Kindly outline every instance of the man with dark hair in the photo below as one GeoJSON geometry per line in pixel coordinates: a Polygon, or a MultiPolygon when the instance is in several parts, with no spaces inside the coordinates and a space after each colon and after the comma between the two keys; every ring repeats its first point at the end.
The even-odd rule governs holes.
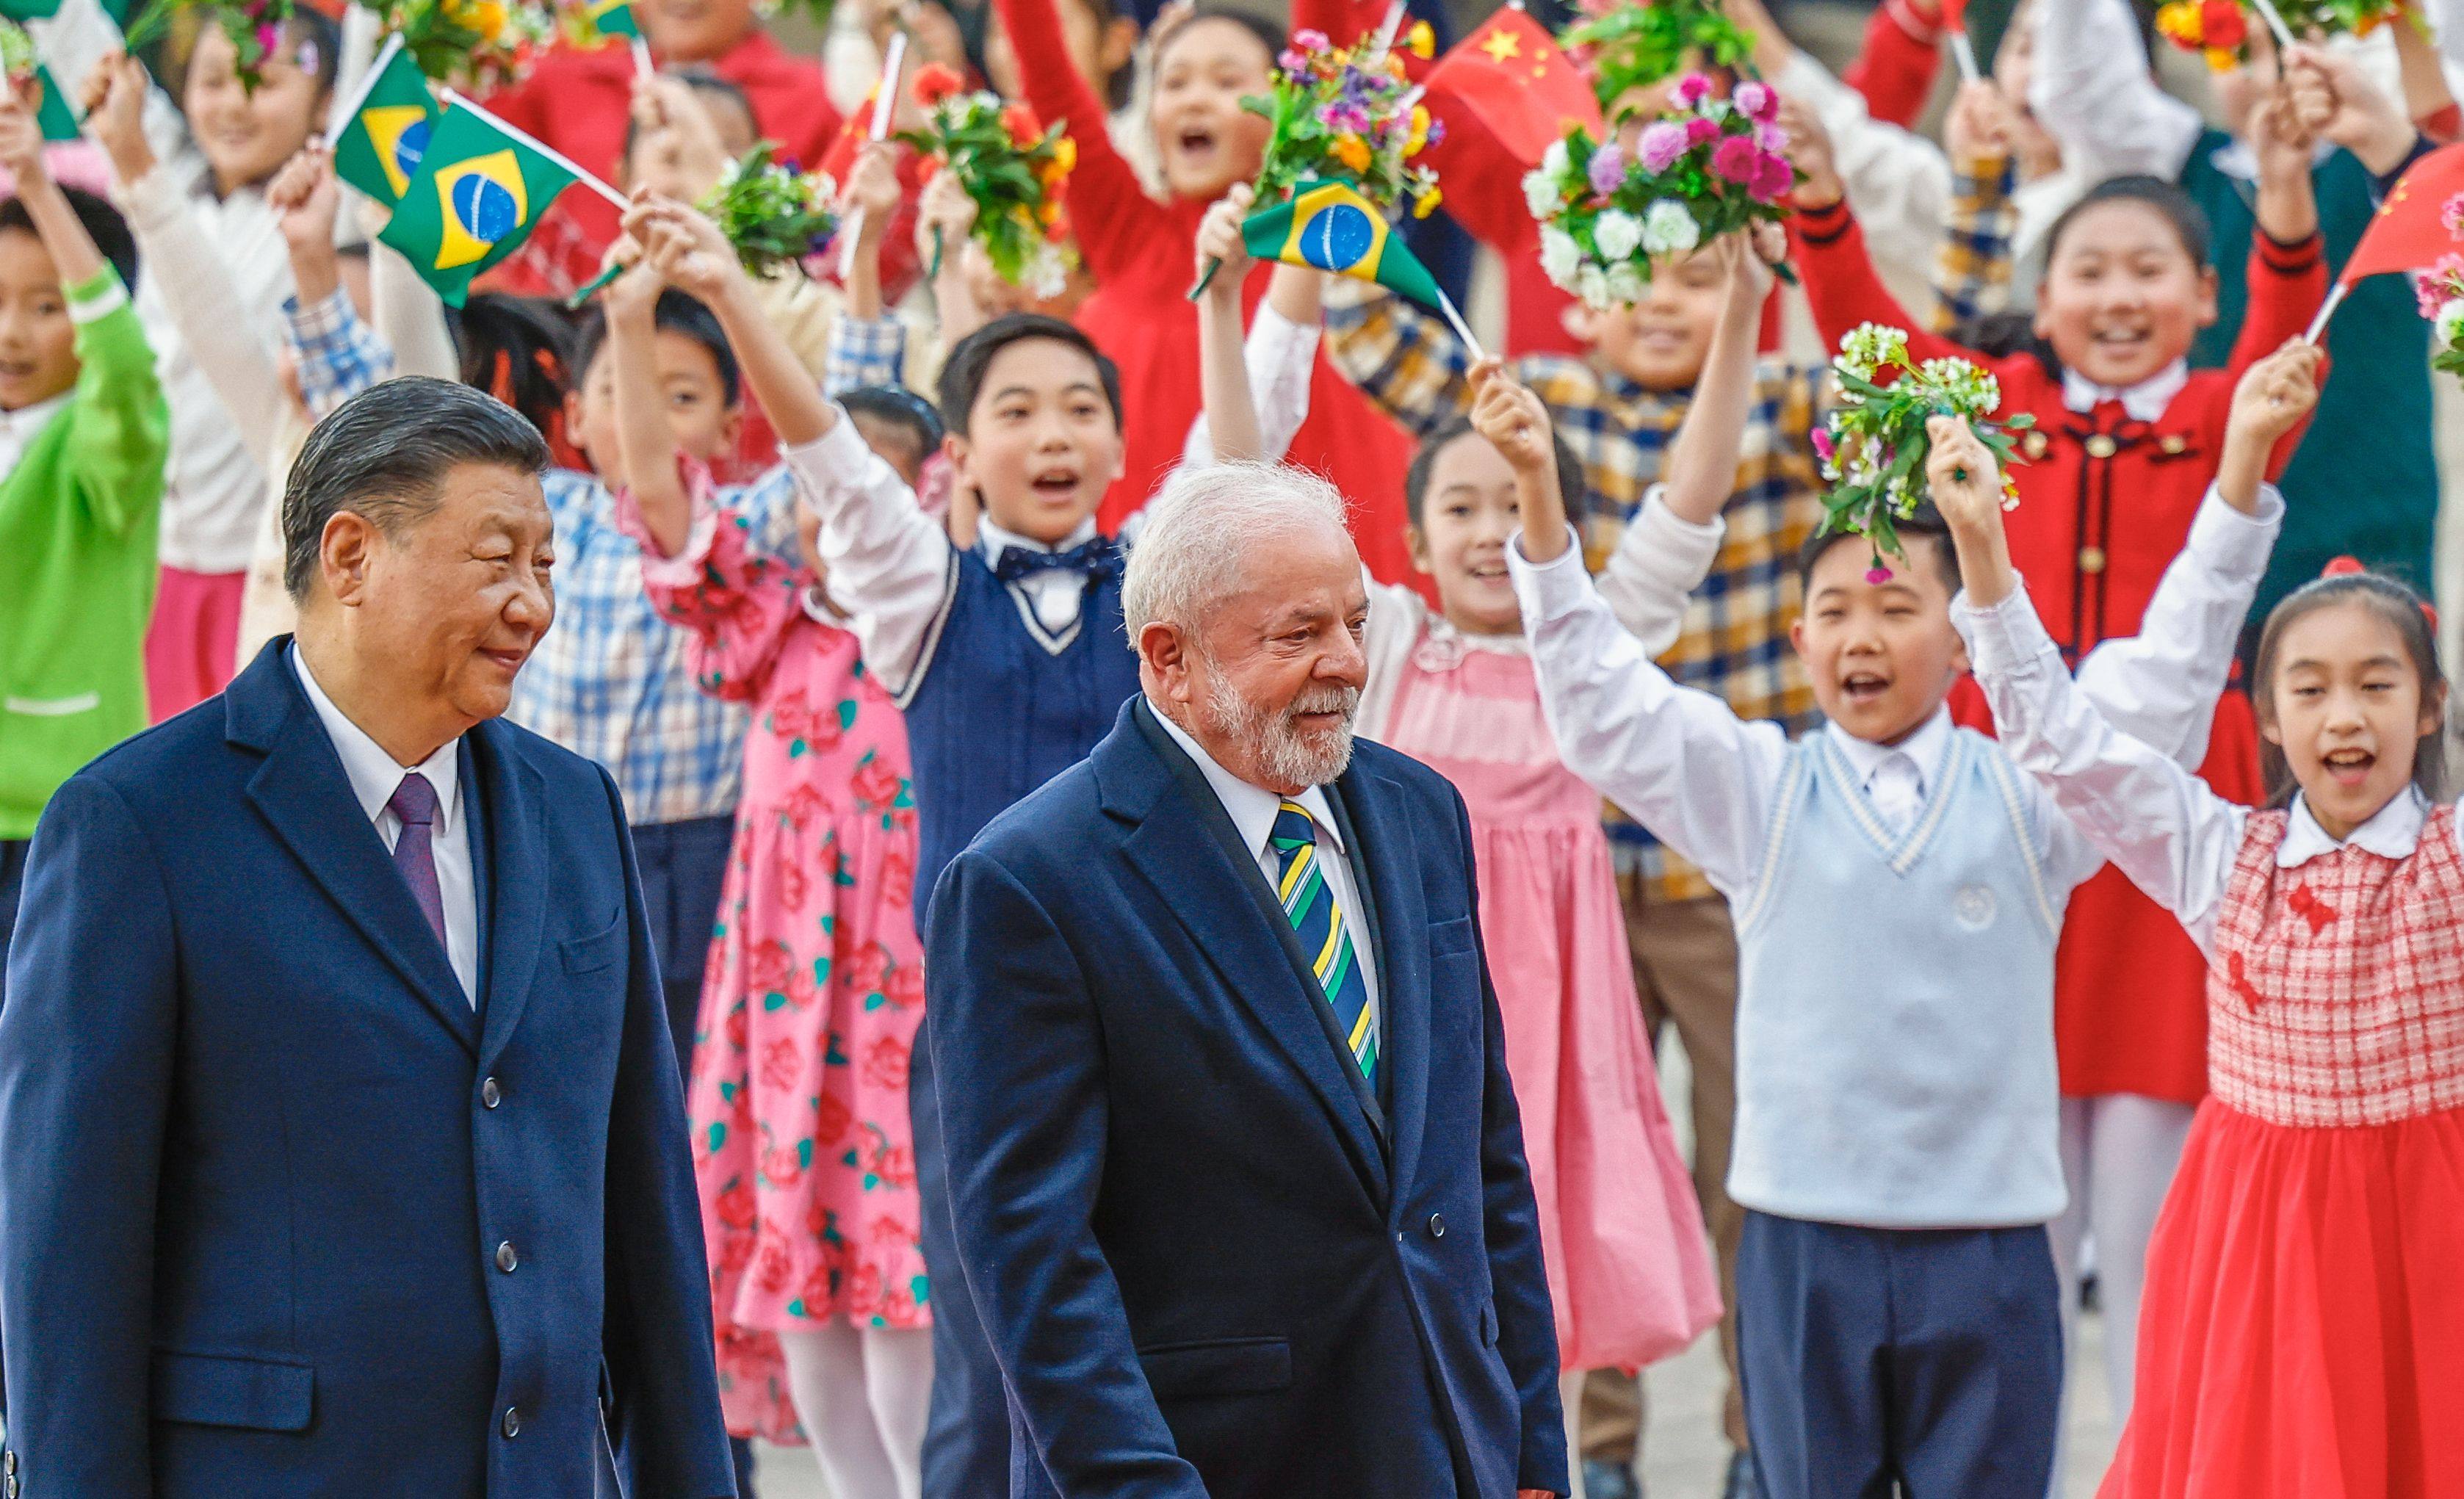
{"type": "Polygon", "coordinates": [[[244,1493],[433,1494],[562,1499],[588,1493],[605,1422],[632,1494],[712,1499],[734,1492],[715,1387],[706,1274],[676,1073],[623,808],[606,772],[499,718],[517,672],[554,618],[544,444],[512,410],[464,386],[403,378],[356,397],[312,432],[284,495],[286,578],[300,609],[297,636],[275,639],[220,696],[111,750],[59,788],[35,833],[0,1038],[0,1316],[8,1324],[9,1426],[0,1490],[99,1499],[210,1499],[244,1493]]]}

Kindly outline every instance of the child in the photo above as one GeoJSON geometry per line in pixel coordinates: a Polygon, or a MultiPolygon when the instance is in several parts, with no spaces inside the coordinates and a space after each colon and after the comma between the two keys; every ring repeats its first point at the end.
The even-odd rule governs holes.
{"type": "Polygon", "coordinates": [[[209,168],[205,191],[193,191],[181,163],[158,161],[142,119],[152,87],[141,63],[118,55],[105,59],[86,79],[87,126],[109,158],[118,196],[149,271],[136,294],[173,414],[172,456],[161,523],[162,579],[147,645],[150,705],[158,720],[221,690],[232,673],[244,583],[269,492],[267,474],[284,400],[274,360],[292,276],[277,218],[265,200],[263,186],[297,152],[323,119],[341,47],[335,23],[305,7],[283,23],[262,66],[265,81],[252,94],[239,86],[234,47],[219,26],[201,27],[189,56],[182,100],[189,129],[209,168]]]}
{"type": "Polygon", "coordinates": [[[0,165],[13,174],[17,195],[0,202],[0,991],[28,845],[52,793],[79,766],[146,724],[143,643],[156,585],[156,534],[170,421],[144,335],[125,289],[136,281],[138,252],[125,224],[100,198],[55,184],[45,169],[41,134],[29,100],[16,92],[0,103],[0,165]]]}
{"type": "MultiPolygon", "coordinates": [[[[733,1432],[792,1441],[800,1422],[833,1492],[864,1499],[915,1499],[933,1372],[906,1077],[923,1004],[920,943],[913,907],[917,844],[905,731],[893,703],[858,659],[857,641],[823,589],[809,516],[801,526],[804,565],[751,550],[746,540],[759,519],[723,504],[663,409],[649,301],[631,291],[610,299],[611,354],[627,490],[618,496],[618,522],[644,546],[643,576],[660,616],[692,636],[685,652],[703,692],[752,707],[741,803],[708,966],[689,1098],[706,1237],[710,1245],[722,1392],[733,1432]]],[[[785,340],[758,318],[738,320],[746,376],[791,451],[815,439],[829,409],[785,340]]],[[[647,243],[651,263],[716,299],[728,294],[690,264],[691,246],[675,229],[651,228],[647,208],[626,221],[647,243]]]]}
{"type": "MultiPolygon", "coordinates": [[[[1526,1119],[1544,1121],[1525,1133],[1564,1369],[1641,1367],[1681,1349],[1721,1313],[1702,1217],[1656,1086],[1596,795],[1559,763],[1549,738],[1502,552],[1517,513],[1515,472],[1491,436],[1501,407],[1493,398],[1424,442],[1406,474],[1407,539],[1417,567],[1435,581],[1441,609],[1434,614],[1413,588],[1373,583],[1364,648],[1368,665],[1356,728],[1441,770],[1466,797],[1482,871],[1481,915],[1506,1024],[1508,1063],[1526,1119]]],[[[1315,338],[1276,338],[1272,327],[1320,273],[1278,265],[1268,297],[1279,316],[1259,318],[1257,376],[1242,366],[1238,283],[1206,293],[1200,321],[1210,440],[1220,457],[1269,459],[1299,413],[1272,410],[1273,437],[1263,434],[1250,380],[1278,406],[1285,391],[1305,397],[1315,338]]],[[[1200,227],[1199,258],[1221,258],[1225,276],[1249,270],[1238,230],[1247,194],[1237,187],[1200,227]]],[[[1579,468],[1563,452],[1557,474],[1569,511],[1581,510],[1579,468]]]]}
{"type": "MultiPolygon", "coordinates": [[[[1069,186],[1069,215],[1079,246],[1099,287],[1074,320],[1121,369],[1123,386],[1139,397],[1128,426],[1124,474],[1107,496],[1098,521],[1113,527],[1145,501],[1177,455],[1201,401],[1192,360],[1197,317],[1186,297],[1196,231],[1206,211],[1233,184],[1256,177],[1267,130],[1266,120],[1241,107],[1242,97],[1266,94],[1280,38],[1237,11],[1200,9],[1156,36],[1153,57],[1155,91],[1148,117],[1156,137],[1168,200],[1157,205],[1105,135],[1105,107],[1071,63],[1053,0],[999,0],[998,10],[1037,113],[1067,124],[1081,153],[1069,186]]],[[[1311,418],[1293,441],[1292,460],[1324,473],[1349,496],[1396,497],[1409,454],[1405,437],[1373,415],[1329,368],[1315,373],[1311,418]]],[[[1404,575],[1399,518],[1390,511],[1365,516],[1358,532],[1363,557],[1381,579],[1404,575]]],[[[1248,287],[1250,306],[1264,289],[1248,287]]]]}
{"type": "MultiPolygon", "coordinates": [[[[820,439],[787,456],[819,520],[818,546],[833,600],[850,618],[867,670],[905,713],[920,824],[916,889],[929,893],[942,867],[996,814],[1088,753],[1139,685],[1120,609],[1121,545],[1096,529],[1096,505],[1122,471],[1119,374],[1076,326],[1026,313],[993,320],[954,349],[939,383],[956,480],[982,503],[978,543],[962,550],[918,508],[909,488],[834,407],[825,407],[820,439]]],[[[998,1493],[1008,1470],[1007,1408],[997,1366],[959,1285],[950,1232],[928,1049],[915,1055],[910,1083],[927,1266],[945,1290],[935,1305],[935,1414],[926,1446],[926,1488],[934,1493],[998,1493]]],[[[732,340],[751,347],[759,319],[734,259],[705,219],[670,206],[660,219],[695,239],[692,263],[732,340]]]]}
{"type": "MultiPolygon", "coordinates": [[[[1972,581],[1961,620],[2009,752],[2042,783],[2087,836],[2177,918],[2209,958],[2211,1084],[2150,1250],[2135,1406],[2101,1493],[2120,1499],[2231,1494],[2239,1499],[2463,1493],[2464,1303],[2453,1273],[2464,1248],[2464,923],[2457,918],[2464,873],[2453,807],[2437,804],[2445,683],[2419,599],[2400,584],[2367,574],[2325,578],[2296,592],[2268,616],[2253,680],[2278,788],[2265,812],[2215,794],[2074,689],[2011,561],[1993,498],[1991,458],[1968,452],[1971,484],[1936,484],[1972,581]]],[[[2259,391],[2277,424],[2312,399],[2297,370],[2259,391]]],[[[2229,456],[2220,483],[2255,488],[2259,458],[2229,456]]],[[[2190,660],[2196,677],[2220,670],[2230,646],[2219,638],[2190,660]]]]}
{"type": "MultiPolygon", "coordinates": [[[[1940,521],[1924,509],[1901,527],[1906,554],[1874,572],[1862,539],[1826,534],[1802,553],[1808,610],[1792,631],[1829,723],[1793,745],[1776,725],[1743,722],[1725,702],[1673,684],[1593,592],[1538,460],[1524,470],[1524,537],[1507,553],[1551,722],[1567,763],[1699,865],[1732,902],[1744,970],[1738,1023],[1738,1128],[1728,1192],[1749,1210],[1736,1277],[1750,1455],[1762,1490],[1775,1498],[1883,1489],[2041,1499],[2051,1471],[2061,1369],[2057,1292],[2043,1223],[2062,1207],[2052,1021],[2054,947],[2063,900],[2101,859],[1987,738],[1952,726],[1945,699],[1966,662],[1947,612],[1957,578],[1940,521]]],[[[1729,387],[1704,397],[1680,438],[1664,497],[1649,501],[1629,544],[1703,562],[1716,543],[1728,463],[1745,415],[1743,360],[1713,357],[1729,387]]],[[[2203,513],[2196,542],[2155,605],[2222,655],[2264,560],[2275,518],[2250,519],[2261,498],[2233,492],[2203,513]]],[[[2136,709],[2162,741],[2184,736],[2207,704],[2197,695],[2136,709]]],[[[2126,646],[2090,665],[2095,691],[2128,690],[2139,668],[2126,646]]],[[[1749,339],[1744,297],[1719,337],[1749,339]]],[[[2263,453],[2277,433],[2245,427],[2237,441],[2263,453]]],[[[1638,574],[1676,602],[1667,568],[1638,574]]],[[[1526,397],[1527,426],[1546,430],[1535,399],[1526,397]]]]}

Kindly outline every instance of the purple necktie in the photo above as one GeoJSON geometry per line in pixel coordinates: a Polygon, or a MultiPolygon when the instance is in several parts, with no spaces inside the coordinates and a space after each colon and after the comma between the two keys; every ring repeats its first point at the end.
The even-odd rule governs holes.
{"type": "Polygon", "coordinates": [[[436,790],[423,775],[415,771],[407,773],[386,805],[403,824],[391,855],[441,946],[449,947],[440,890],[431,843],[432,827],[438,805],[436,790]]]}

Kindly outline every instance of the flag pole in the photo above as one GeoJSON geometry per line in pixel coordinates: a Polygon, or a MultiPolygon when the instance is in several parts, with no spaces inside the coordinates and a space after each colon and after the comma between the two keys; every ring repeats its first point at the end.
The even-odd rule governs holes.
{"type": "Polygon", "coordinates": [[[2297,44],[2282,14],[2273,0],[2253,0],[2254,5],[2261,13],[2280,49],[2289,50],[2297,44]]]}
{"type": "Polygon", "coordinates": [[[1396,38],[1400,32],[1406,10],[1405,0],[1391,0],[1370,54],[1371,61],[1382,60],[1391,51],[1396,38]]]}
{"type": "Polygon", "coordinates": [[[458,91],[448,87],[442,90],[443,100],[449,108],[460,108],[487,121],[490,125],[549,160],[582,185],[600,195],[622,211],[631,207],[630,201],[615,187],[529,134],[513,125],[458,91]]]}
{"type": "Polygon", "coordinates": [[[1970,84],[1980,81],[1983,76],[1971,38],[1964,27],[1948,33],[1949,44],[1963,81],[1970,84]]]}
{"type": "Polygon", "coordinates": [[[2352,282],[2340,280],[2329,292],[2303,336],[2304,342],[2319,347],[2328,322],[2351,289],[2352,282]]]}
{"type": "Polygon", "coordinates": [[[630,38],[630,48],[637,79],[646,80],[655,76],[656,71],[647,39],[637,34],[630,38]]]}
{"type": "MultiPolygon", "coordinates": [[[[876,143],[887,139],[909,39],[904,31],[892,34],[876,89],[872,118],[869,124],[869,139],[876,143]]],[[[846,217],[838,229],[842,238],[838,274],[843,283],[852,275],[865,218],[865,209],[860,203],[846,217]]]]}
{"type": "Polygon", "coordinates": [[[1452,300],[1441,286],[1438,290],[1439,309],[1463,345],[1472,362],[1476,364],[1486,358],[1484,348],[1452,300]]]}
{"type": "Polygon", "coordinates": [[[346,102],[329,112],[327,135],[329,139],[339,136],[362,112],[376,84],[403,45],[400,33],[389,36],[362,76],[346,102]]]}

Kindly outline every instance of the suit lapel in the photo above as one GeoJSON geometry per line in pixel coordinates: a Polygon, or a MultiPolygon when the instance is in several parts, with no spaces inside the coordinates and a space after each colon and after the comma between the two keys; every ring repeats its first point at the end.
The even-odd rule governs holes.
{"type": "Polygon", "coordinates": [[[1395,809],[1400,805],[1401,789],[1395,783],[1357,763],[1337,783],[1341,815],[1351,826],[1347,840],[1354,855],[1353,866],[1372,910],[1364,915],[1375,944],[1379,999],[1385,1016],[1382,1058],[1395,1180],[1399,1198],[1412,1180],[1426,1116],[1431,1024],[1426,904],[1419,873],[1419,852],[1395,809]]]}
{"type": "Polygon", "coordinates": [[[520,1019],[540,956],[548,879],[542,825],[545,814],[543,783],[536,768],[514,748],[512,733],[498,720],[478,725],[470,738],[484,814],[473,822],[474,864],[484,857],[489,868],[487,902],[483,906],[487,961],[483,964],[484,1029],[479,1053],[482,1071],[493,1066],[520,1019]],[[476,842],[484,834],[484,850],[476,842]]]}
{"type": "Polygon", "coordinates": [[[267,648],[229,691],[231,738],[264,751],[265,759],[248,784],[248,794],[275,833],[424,1003],[468,1049],[476,1050],[479,1025],[447,957],[360,804],[335,749],[299,686],[282,650],[286,636],[267,648]]]}

